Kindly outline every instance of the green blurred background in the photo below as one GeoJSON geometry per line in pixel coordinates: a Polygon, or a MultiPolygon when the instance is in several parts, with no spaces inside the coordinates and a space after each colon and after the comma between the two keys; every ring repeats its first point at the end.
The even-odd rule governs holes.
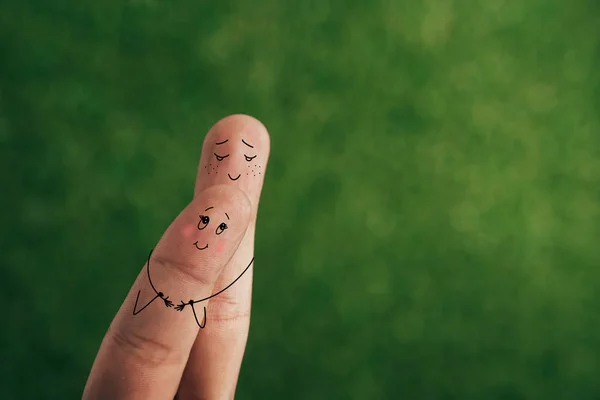
{"type": "Polygon", "coordinates": [[[545,0],[307,1],[2,0],[0,11],[0,215],[2,226],[0,288],[4,304],[1,334],[0,395],[2,399],[79,398],[100,341],[150,249],[191,196],[202,139],[212,124],[230,113],[249,113],[264,122],[272,135],[272,152],[259,214],[252,326],[236,398],[242,399],[598,399],[600,387],[600,6],[596,0],[545,0]]]}

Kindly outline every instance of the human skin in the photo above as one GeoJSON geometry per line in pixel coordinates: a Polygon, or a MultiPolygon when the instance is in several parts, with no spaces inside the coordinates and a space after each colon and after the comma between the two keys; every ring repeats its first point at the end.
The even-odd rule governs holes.
{"type": "Polygon", "coordinates": [[[209,297],[236,281],[231,287],[208,300],[194,305],[200,320],[202,316],[202,309],[206,306],[206,319],[204,329],[193,318],[190,306],[179,307],[180,313],[159,298],[133,316],[134,304],[139,293],[139,305],[147,304],[156,295],[149,284],[147,264],[144,266],[104,337],[84,390],[83,399],[174,399],[233,399],[249,332],[253,272],[254,264],[240,277],[254,257],[254,239],[258,207],[270,150],[270,140],[266,128],[254,118],[244,115],[232,115],[217,122],[205,137],[197,175],[193,199],[166,230],[151,255],[151,280],[159,292],[176,304],[209,297]],[[206,225],[202,220],[201,216],[210,216],[210,221],[206,225]],[[228,227],[224,230],[218,227],[222,222],[228,227]]]}

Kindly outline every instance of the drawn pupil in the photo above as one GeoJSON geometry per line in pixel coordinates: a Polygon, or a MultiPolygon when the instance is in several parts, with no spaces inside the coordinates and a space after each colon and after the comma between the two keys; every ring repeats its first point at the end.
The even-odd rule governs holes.
{"type": "Polygon", "coordinates": [[[227,229],[227,225],[225,223],[221,223],[219,226],[220,229],[223,230],[227,229]]]}
{"type": "Polygon", "coordinates": [[[209,222],[209,217],[207,216],[201,216],[201,220],[203,224],[208,224],[209,222]]]}

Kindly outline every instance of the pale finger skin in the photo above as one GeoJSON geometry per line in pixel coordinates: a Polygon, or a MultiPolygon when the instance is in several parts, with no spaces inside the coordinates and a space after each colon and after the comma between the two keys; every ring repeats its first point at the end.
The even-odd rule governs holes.
{"type": "MultiPolygon", "coordinates": [[[[213,290],[215,292],[235,280],[254,258],[254,248],[255,230],[259,202],[265,176],[270,149],[270,137],[264,125],[254,118],[244,115],[232,115],[221,120],[212,127],[205,138],[196,183],[196,192],[216,184],[225,184],[237,187],[244,191],[251,204],[251,215],[247,230],[237,250],[223,270],[213,290]]],[[[228,399],[233,398],[248,337],[250,318],[253,270],[255,261],[237,282],[224,292],[211,299],[211,306],[209,324],[199,332],[186,367],[178,394],[178,399],[228,399]]]]}
{"type": "Polygon", "coordinates": [[[194,310],[202,320],[205,305],[208,317],[205,323],[210,324],[210,305],[204,302],[192,305],[185,302],[209,296],[223,268],[237,249],[246,231],[251,215],[251,205],[245,194],[237,188],[225,185],[218,185],[199,192],[168,228],[153,251],[149,262],[143,268],[105,336],[93,366],[83,395],[83,399],[167,399],[175,396],[182,374],[199,329],[194,310]]]}

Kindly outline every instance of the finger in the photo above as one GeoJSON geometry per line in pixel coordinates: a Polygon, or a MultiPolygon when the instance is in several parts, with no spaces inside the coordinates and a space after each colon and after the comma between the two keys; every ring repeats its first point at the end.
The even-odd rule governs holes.
{"type": "Polygon", "coordinates": [[[225,185],[217,185],[200,192],[167,229],[149,258],[112,323],[101,345],[85,389],[84,399],[165,399],[174,397],[192,346],[203,318],[205,302],[193,302],[209,296],[222,269],[234,253],[246,231],[251,211],[247,196],[237,188],[225,185]]]}
{"type": "Polygon", "coordinates": [[[246,232],[237,250],[222,272],[213,289],[214,295],[224,288],[228,288],[211,299],[211,306],[206,327],[199,332],[184,373],[178,394],[181,399],[192,398],[233,398],[234,393],[247,340],[250,320],[255,230],[258,207],[270,150],[270,141],[268,133],[263,124],[251,117],[243,115],[235,115],[224,118],[214,125],[205,137],[196,185],[197,192],[213,185],[222,183],[240,188],[245,192],[251,203],[251,218],[246,232]]]}
{"type": "Polygon", "coordinates": [[[210,129],[204,140],[196,181],[195,194],[211,186],[218,184],[226,184],[238,187],[244,191],[256,209],[262,188],[270,150],[270,138],[264,125],[254,118],[246,115],[231,115],[220,120],[210,129]]]}

